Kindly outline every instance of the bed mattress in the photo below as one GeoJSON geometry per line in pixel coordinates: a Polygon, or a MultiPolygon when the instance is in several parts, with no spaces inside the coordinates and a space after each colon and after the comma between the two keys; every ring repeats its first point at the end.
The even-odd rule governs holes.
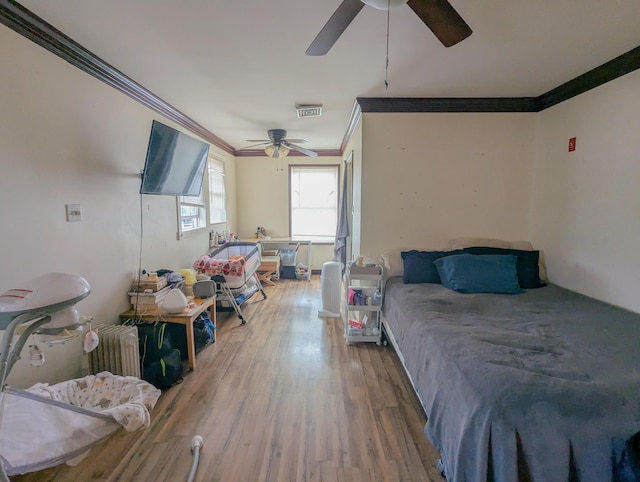
{"type": "Polygon", "coordinates": [[[428,417],[424,432],[441,452],[448,481],[512,481],[527,479],[548,482],[570,480],[570,474],[583,482],[617,480],[630,468],[625,444],[640,428],[640,315],[607,304],[552,285],[515,295],[481,294],[460,294],[437,284],[403,284],[402,278],[392,278],[386,283],[383,317],[428,417]]]}

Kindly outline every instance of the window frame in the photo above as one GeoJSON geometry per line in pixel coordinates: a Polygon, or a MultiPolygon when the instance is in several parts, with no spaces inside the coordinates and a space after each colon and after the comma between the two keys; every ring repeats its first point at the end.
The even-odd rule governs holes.
{"type": "Polygon", "coordinates": [[[226,165],[223,160],[213,157],[209,157],[207,168],[207,189],[208,197],[207,201],[208,209],[207,221],[209,226],[219,225],[227,223],[226,183],[226,165]],[[213,171],[219,173],[222,187],[221,197],[222,201],[222,207],[217,206],[213,206],[213,200],[212,191],[213,187],[212,176],[213,171]],[[212,218],[214,211],[221,211],[222,215],[220,219],[213,220],[212,218]]]}
{"type": "Polygon", "coordinates": [[[207,160],[206,175],[202,185],[200,196],[176,196],[178,235],[178,239],[182,239],[186,236],[208,229],[212,226],[222,225],[226,224],[227,215],[225,173],[226,164],[223,160],[210,155],[207,160]],[[212,209],[211,204],[211,173],[214,164],[219,167],[218,172],[221,172],[222,180],[223,214],[225,220],[217,222],[211,222],[211,213],[212,209]],[[187,207],[196,207],[199,211],[197,217],[200,221],[199,225],[196,227],[185,229],[183,225],[183,219],[190,216],[182,216],[182,206],[187,207]]]}
{"type": "Polygon", "coordinates": [[[203,181],[203,186],[201,190],[200,196],[177,196],[176,199],[177,207],[178,239],[182,239],[186,235],[198,232],[208,227],[207,222],[208,213],[207,212],[207,203],[205,197],[205,187],[203,181]],[[183,219],[186,217],[194,217],[192,216],[182,216],[182,206],[187,207],[196,207],[199,211],[197,217],[203,224],[186,230],[183,226],[183,219]]]}
{"type": "Polygon", "coordinates": [[[337,226],[337,222],[339,211],[339,200],[340,192],[339,192],[341,168],[340,164],[290,164],[288,175],[288,197],[289,231],[289,236],[294,239],[299,238],[312,239],[329,242],[335,242],[337,226]],[[310,235],[298,234],[294,234],[294,228],[293,183],[293,176],[296,170],[315,170],[321,169],[332,170],[335,172],[335,215],[336,221],[333,226],[331,235],[317,234],[310,235]]]}

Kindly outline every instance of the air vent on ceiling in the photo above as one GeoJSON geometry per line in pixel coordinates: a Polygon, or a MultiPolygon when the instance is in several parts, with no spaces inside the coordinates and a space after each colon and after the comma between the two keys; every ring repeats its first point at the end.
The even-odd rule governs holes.
{"type": "Polygon", "coordinates": [[[313,105],[297,105],[296,108],[298,118],[317,117],[322,115],[322,104],[315,104],[313,105]]]}

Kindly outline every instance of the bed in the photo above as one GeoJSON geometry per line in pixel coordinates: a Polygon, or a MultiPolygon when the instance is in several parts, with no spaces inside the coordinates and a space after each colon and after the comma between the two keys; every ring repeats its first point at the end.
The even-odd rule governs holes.
{"type": "MultiPolygon", "coordinates": [[[[425,433],[441,454],[441,467],[448,482],[528,480],[546,482],[575,480],[596,482],[640,479],[638,456],[640,419],[640,315],[607,304],[550,284],[512,294],[481,292],[462,293],[436,282],[409,282],[385,261],[390,277],[386,280],[383,307],[383,325],[406,370],[427,415],[425,433]]],[[[457,253],[461,256],[485,256],[457,253]]]]}

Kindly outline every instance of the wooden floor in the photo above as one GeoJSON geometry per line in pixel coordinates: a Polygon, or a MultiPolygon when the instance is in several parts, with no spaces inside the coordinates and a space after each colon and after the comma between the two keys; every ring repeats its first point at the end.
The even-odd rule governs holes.
{"type": "Polygon", "coordinates": [[[198,353],[196,371],[188,373],[182,383],[163,392],[152,414],[152,422],[147,430],[131,433],[121,430],[103,444],[93,449],[87,458],[76,467],[63,466],[13,478],[17,481],[186,481],[192,464],[191,439],[200,434],[204,440],[196,481],[213,481],[404,481],[443,482],[434,464],[439,455],[423,434],[425,418],[393,348],[366,344],[346,345],[341,319],[320,319],[317,315],[321,305],[319,277],[313,276],[312,281],[280,280],[275,287],[266,287],[267,300],[258,293],[242,307],[248,323],[243,326],[234,313],[219,313],[217,341],[198,353]]]}

